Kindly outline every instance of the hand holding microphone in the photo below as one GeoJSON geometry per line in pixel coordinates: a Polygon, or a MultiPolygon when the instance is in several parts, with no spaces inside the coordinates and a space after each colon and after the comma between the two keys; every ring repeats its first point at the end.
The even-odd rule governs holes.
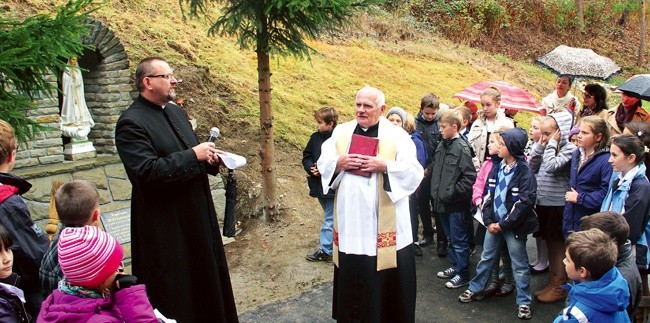
{"type": "Polygon", "coordinates": [[[220,136],[220,132],[217,127],[213,127],[210,131],[210,135],[207,142],[202,143],[192,148],[194,151],[198,160],[201,161],[206,161],[211,164],[214,165],[219,163],[219,158],[217,155],[218,150],[215,147],[214,141],[220,136]]]}

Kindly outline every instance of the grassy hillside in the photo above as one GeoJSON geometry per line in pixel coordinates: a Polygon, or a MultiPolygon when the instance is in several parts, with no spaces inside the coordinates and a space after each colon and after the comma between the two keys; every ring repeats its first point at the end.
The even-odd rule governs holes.
{"type": "MultiPolygon", "coordinates": [[[[323,105],[331,105],[340,110],[343,120],[351,118],[354,92],[366,83],[385,90],[389,106],[401,106],[412,112],[416,112],[420,97],[427,92],[437,93],[445,103],[459,104],[452,96],[464,87],[481,80],[505,80],[528,89],[539,98],[552,90],[553,75],[537,66],[511,61],[501,56],[491,56],[465,46],[459,46],[417,30],[382,12],[375,12],[382,15],[360,15],[356,26],[335,38],[327,39],[311,44],[321,53],[307,61],[278,57],[272,63],[273,105],[278,139],[302,148],[313,129],[312,112],[323,105]],[[403,34],[410,35],[409,40],[401,40],[403,34]]],[[[207,36],[209,21],[203,18],[183,19],[178,1],[112,0],[100,9],[94,16],[112,29],[124,44],[134,69],[140,59],[153,54],[166,57],[182,80],[176,93],[187,100],[192,115],[198,118],[200,130],[216,125],[226,128],[225,137],[251,138],[256,133],[258,112],[257,99],[256,60],[254,52],[240,50],[233,39],[207,36]]],[[[12,15],[23,16],[39,12],[46,12],[63,1],[9,0],[6,6],[12,15]]],[[[219,12],[215,9],[210,15],[216,16],[219,12]]]]}

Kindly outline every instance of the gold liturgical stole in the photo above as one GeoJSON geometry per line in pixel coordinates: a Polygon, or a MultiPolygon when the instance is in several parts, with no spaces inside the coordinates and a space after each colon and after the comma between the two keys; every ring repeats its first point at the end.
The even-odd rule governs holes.
{"type": "MultiPolygon", "coordinates": [[[[378,173],[376,189],[379,198],[378,213],[377,248],[377,271],[393,268],[397,268],[396,249],[396,213],[394,204],[384,189],[384,176],[378,173]]],[[[336,148],[339,156],[346,154],[353,133],[357,123],[351,122],[338,127],[344,127],[336,139],[336,148]]],[[[387,161],[394,161],[396,156],[396,143],[392,137],[388,136],[379,142],[377,156],[387,161]]],[[[338,247],[339,243],[337,214],[338,194],[338,189],[335,195],[333,243],[333,262],[338,268],[338,247]]],[[[351,174],[344,174],[347,176],[358,176],[351,174]]]]}

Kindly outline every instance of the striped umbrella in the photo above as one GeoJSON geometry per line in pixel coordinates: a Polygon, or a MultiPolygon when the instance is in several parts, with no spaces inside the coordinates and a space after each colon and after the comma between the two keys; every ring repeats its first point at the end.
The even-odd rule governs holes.
{"type": "Polygon", "coordinates": [[[507,109],[532,112],[540,114],[545,114],[545,110],[542,106],[540,102],[527,91],[503,81],[484,81],[473,84],[454,95],[454,97],[465,101],[480,102],[480,97],[482,92],[489,87],[495,87],[501,91],[501,107],[507,109]]]}

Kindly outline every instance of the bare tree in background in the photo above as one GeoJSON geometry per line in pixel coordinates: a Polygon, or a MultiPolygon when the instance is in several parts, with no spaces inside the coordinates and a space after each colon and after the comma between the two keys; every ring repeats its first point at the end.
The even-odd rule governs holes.
{"type": "Polygon", "coordinates": [[[585,28],[584,15],[583,1],[581,0],[575,0],[575,4],[578,12],[579,24],[580,32],[583,33],[585,32],[585,28]]]}
{"type": "Polygon", "coordinates": [[[646,33],[646,0],[642,0],[641,18],[640,25],[640,41],[638,54],[637,61],[637,66],[642,66],[644,62],[645,51],[646,33]]]}

